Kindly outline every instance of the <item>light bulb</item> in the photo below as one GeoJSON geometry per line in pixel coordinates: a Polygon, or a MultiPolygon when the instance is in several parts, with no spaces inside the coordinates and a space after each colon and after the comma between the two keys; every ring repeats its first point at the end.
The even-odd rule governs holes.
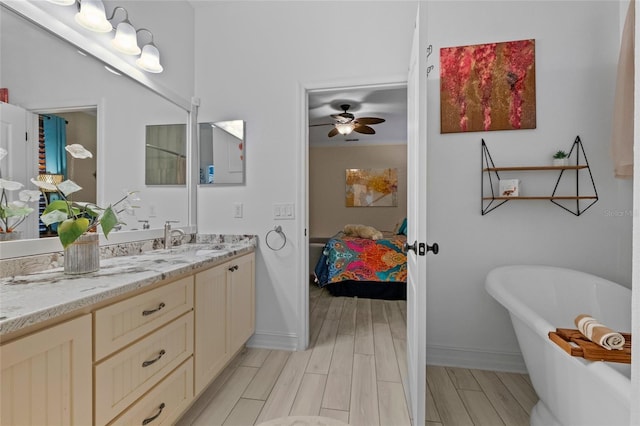
{"type": "Polygon", "coordinates": [[[336,128],[341,135],[346,135],[350,134],[353,130],[355,126],[351,123],[339,123],[341,124],[336,124],[336,128]]]}
{"type": "Polygon", "coordinates": [[[104,33],[109,32],[113,29],[106,17],[105,9],[101,0],[82,0],[80,4],[80,11],[75,16],[75,21],[83,27],[92,31],[104,33]]]}
{"type": "Polygon", "coordinates": [[[159,51],[155,45],[151,43],[146,45],[142,49],[142,53],[140,57],[136,60],[136,64],[141,68],[146,71],[153,73],[160,73],[164,70],[159,60],[159,51]]]}
{"type": "Polygon", "coordinates": [[[137,55],[141,53],[141,50],[138,45],[136,32],[133,26],[126,20],[121,22],[117,26],[116,33],[112,41],[112,45],[116,50],[129,55],[137,55]]]}

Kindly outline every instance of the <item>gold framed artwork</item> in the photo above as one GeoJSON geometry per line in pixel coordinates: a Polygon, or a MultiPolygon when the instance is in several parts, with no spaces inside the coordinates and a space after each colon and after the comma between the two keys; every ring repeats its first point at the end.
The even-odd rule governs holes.
{"type": "Polygon", "coordinates": [[[346,169],[346,195],[345,199],[347,207],[397,207],[397,201],[398,175],[396,168],[388,168],[384,169],[346,169]]]}
{"type": "Polygon", "coordinates": [[[527,129],[536,128],[535,52],[535,39],[440,48],[440,87],[441,133],[527,129]]]}

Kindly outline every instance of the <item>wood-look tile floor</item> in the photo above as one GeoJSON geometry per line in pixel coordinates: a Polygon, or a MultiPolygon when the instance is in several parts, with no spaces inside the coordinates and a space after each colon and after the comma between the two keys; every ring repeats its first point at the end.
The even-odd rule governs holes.
{"type": "MultiPolygon", "coordinates": [[[[332,417],[354,426],[401,426],[411,424],[406,401],[406,302],[336,297],[312,285],[310,289],[310,346],[304,353],[249,348],[234,359],[184,416],[178,421],[178,426],[254,425],[271,419],[288,416],[318,416],[332,417]]],[[[427,426],[495,425],[528,425],[530,412],[537,399],[527,375],[428,365],[427,370],[427,426]]]]}

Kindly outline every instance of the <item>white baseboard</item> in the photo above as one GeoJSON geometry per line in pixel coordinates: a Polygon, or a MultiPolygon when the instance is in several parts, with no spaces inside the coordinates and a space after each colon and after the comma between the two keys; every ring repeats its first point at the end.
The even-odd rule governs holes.
{"type": "MultiPolygon", "coordinates": [[[[523,373],[527,372],[523,358],[520,353],[491,351],[433,345],[427,345],[427,364],[444,366],[523,373]]],[[[247,343],[247,347],[277,350],[296,351],[298,342],[297,335],[293,333],[285,334],[256,331],[247,343]]]]}
{"type": "Polygon", "coordinates": [[[297,351],[298,338],[296,334],[292,333],[285,334],[256,331],[246,344],[247,347],[256,348],[260,348],[276,350],[297,351]]]}
{"type": "Polygon", "coordinates": [[[467,348],[459,348],[434,345],[427,345],[427,365],[435,365],[466,368],[523,373],[527,372],[522,353],[487,351],[467,348]]]}

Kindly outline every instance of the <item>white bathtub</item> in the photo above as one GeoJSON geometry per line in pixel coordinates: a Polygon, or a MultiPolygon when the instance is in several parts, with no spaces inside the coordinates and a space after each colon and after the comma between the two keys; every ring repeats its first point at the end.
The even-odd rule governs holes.
{"type": "Polygon", "coordinates": [[[587,313],[614,330],[630,333],[631,325],[631,290],[615,283],[592,275],[568,269],[543,266],[507,266],[494,269],[486,277],[486,288],[487,292],[508,310],[534,388],[540,399],[532,411],[530,425],[535,426],[568,425],[585,426],[590,425],[599,426],[630,425],[631,365],[606,362],[594,362],[570,356],[548,338],[548,332],[559,328],[575,328],[574,319],[578,314],[587,313]]]}

